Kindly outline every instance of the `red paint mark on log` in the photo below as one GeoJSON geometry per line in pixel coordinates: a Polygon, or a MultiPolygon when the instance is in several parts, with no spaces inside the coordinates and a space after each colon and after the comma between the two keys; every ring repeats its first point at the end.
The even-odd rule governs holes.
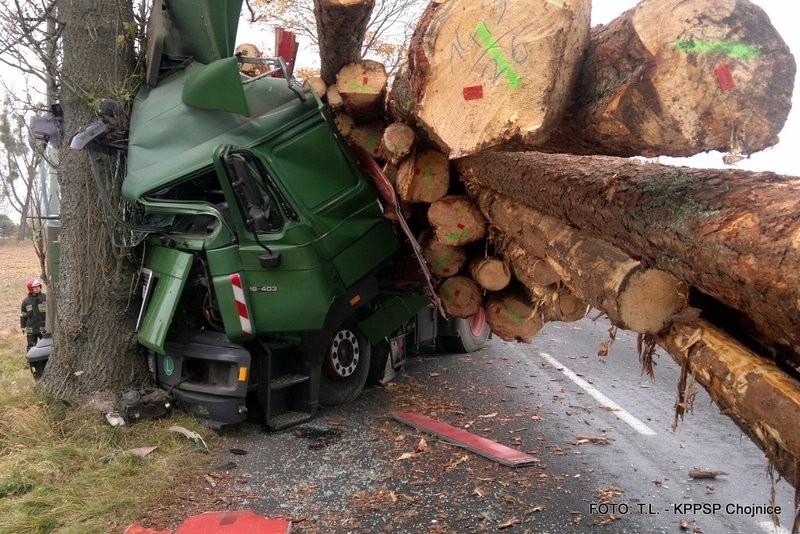
{"type": "Polygon", "coordinates": [[[392,411],[391,415],[397,420],[417,429],[440,437],[449,443],[463,448],[507,466],[515,467],[538,463],[538,459],[528,454],[447,424],[412,412],[392,411]]]}
{"type": "Polygon", "coordinates": [[[364,76],[362,80],[362,85],[368,86],[368,77],[364,76]]]}
{"type": "Polygon", "coordinates": [[[458,229],[463,230],[465,228],[464,224],[460,223],[458,223],[457,226],[458,229]]]}
{"type": "Polygon", "coordinates": [[[716,68],[715,72],[719,87],[723,92],[734,87],[735,83],[731,72],[730,65],[726,64],[716,68]]]}
{"type": "Polygon", "coordinates": [[[483,89],[482,85],[475,85],[477,86],[464,87],[462,91],[463,96],[464,100],[468,100],[483,99],[483,89]]]}

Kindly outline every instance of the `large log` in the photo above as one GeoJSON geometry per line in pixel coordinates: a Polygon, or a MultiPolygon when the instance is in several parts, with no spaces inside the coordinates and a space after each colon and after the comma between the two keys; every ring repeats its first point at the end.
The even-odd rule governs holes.
{"type": "Polygon", "coordinates": [[[745,0],[644,0],[606,26],[592,27],[590,42],[571,103],[564,120],[552,138],[536,150],[552,152],[628,156],[687,156],[710,150],[746,154],[774,145],[790,111],[796,67],[792,54],[762,9],[745,0]]]}
{"type": "Polygon", "coordinates": [[[457,161],[456,166],[464,178],[497,191],[599,236],[646,263],[670,272],[691,286],[740,313],[743,324],[734,324],[736,313],[730,310],[724,318],[740,336],[750,335],[762,346],[755,352],[766,353],[777,360],[789,360],[795,368],[800,362],[800,194],[800,178],[734,170],[705,170],[636,162],[619,158],[531,153],[492,153],[457,161]]]}
{"type": "Polygon", "coordinates": [[[317,24],[317,31],[321,61],[320,74],[327,85],[333,85],[336,81],[336,75],[344,65],[355,62],[361,59],[361,48],[370,16],[375,4],[375,0],[314,0],[314,11],[317,24]]]}
{"type": "Polygon", "coordinates": [[[650,268],[635,260],[616,247],[569,226],[554,217],[543,214],[508,197],[484,188],[477,195],[478,204],[486,217],[495,227],[515,240],[524,250],[526,239],[525,225],[534,226],[545,239],[547,260],[576,297],[605,312],[614,325],[640,333],[658,333],[669,326],[673,316],[685,308],[688,290],[677,278],[662,270],[650,268]]]}
{"type": "Polygon", "coordinates": [[[689,324],[676,324],[667,332],[657,338],[658,343],[680,364],[707,389],[715,403],[764,451],[767,457],[785,479],[797,489],[800,482],[800,382],[783,372],[773,364],[746,348],[704,320],[689,324]]]}
{"type": "Polygon", "coordinates": [[[486,2],[482,0],[450,0],[446,2],[431,2],[419,21],[411,41],[407,67],[399,82],[403,84],[403,95],[395,98],[394,111],[401,115],[412,109],[417,122],[448,156],[457,157],[511,142],[533,144],[544,141],[554,130],[561,118],[579,68],[584,46],[588,38],[590,0],[533,0],[526,2],[486,2]]]}
{"type": "Polygon", "coordinates": [[[380,121],[384,114],[384,103],[388,77],[383,64],[372,60],[361,60],[343,66],[336,75],[336,82],[335,86],[343,102],[344,108],[357,124],[366,124],[380,121]]]}

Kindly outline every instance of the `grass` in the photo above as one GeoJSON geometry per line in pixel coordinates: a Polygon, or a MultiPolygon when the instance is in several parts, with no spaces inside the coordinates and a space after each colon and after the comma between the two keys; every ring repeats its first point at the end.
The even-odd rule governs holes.
{"type": "MultiPolygon", "coordinates": [[[[0,395],[0,533],[86,533],[123,532],[128,524],[146,518],[149,512],[177,499],[180,487],[188,488],[196,477],[207,470],[211,459],[183,435],[168,431],[168,427],[178,425],[199,432],[213,449],[214,434],[188,416],[178,414],[167,419],[141,422],[129,427],[110,427],[100,414],[71,406],[61,401],[36,395],[32,376],[24,365],[25,338],[18,326],[18,307],[25,294],[25,280],[38,275],[36,259],[31,243],[0,242],[0,395]],[[157,445],[156,451],[144,457],[134,454],[131,449],[157,445]]],[[[164,528],[168,525],[145,524],[152,528],[164,528]]]]}

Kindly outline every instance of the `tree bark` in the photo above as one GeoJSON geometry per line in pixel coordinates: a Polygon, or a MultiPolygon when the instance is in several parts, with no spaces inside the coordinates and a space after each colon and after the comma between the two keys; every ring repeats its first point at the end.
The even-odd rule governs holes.
{"type": "Polygon", "coordinates": [[[685,307],[688,291],[684,284],[667,272],[650,268],[633,259],[617,247],[570,227],[558,219],[544,214],[493,191],[484,188],[477,196],[479,206],[490,223],[516,241],[524,250],[525,246],[524,225],[529,224],[537,228],[547,243],[546,258],[561,279],[578,298],[587,302],[607,314],[612,323],[622,328],[641,333],[657,333],[669,326],[673,316],[685,307]]]}
{"type": "MultiPolygon", "coordinates": [[[[61,258],[59,280],[55,287],[59,303],[59,319],[55,321],[54,350],[38,388],[52,393],[61,398],[81,399],[82,404],[108,410],[115,406],[119,393],[126,388],[139,387],[148,376],[145,358],[141,355],[126,312],[135,271],[128,250],[113,249],[86,152],[62,149],[60,159],[59,177],[61,188],[61,258]]],[[[77,0],[61,4],[59,17],[63,25],[63,78],[61,99],[67,137],[97,117],[89,106],[87,95],[120,95],[133,93],[131,75],[134,64],[131,42],[122,47],[116,38],[127,34],[122,24],[134,23],[129,4],[123,0],[77,0]]]]}
{"type": "Polygon", "coordinates": [[[393,110],[401,115],[412,109],[417,122],[448,157],[459,157],[510,142],[532,144],[543,142],[553,132],[561,118],[575,80],[588,36],[590,0],[561,1],[537,0],[530,2],[484,2],[480,0],[451,0],[447,2],[431,2],[421,17],[411,41],[407,68],[395,94],[393,110]]]}
{"type": "Polygon", "coordinates": [[[594,27],[570,106],[559,128],[537,151],[626,156],[688,156],[710,150],[749,154],[774,145],[790,111],[796,67],[792,53],[762,10],[746,0],[644,0],[606,26],[594,27]]]}
{"type": "Polygon", "coordinates": [[[465,177],[603,238],[642,261],[673,274],[697,290],[729,307],[723,317],[740,338],[753,336],[746,342],[759,344],[758,353],[766,353],[779,360],[789,360],[795,368],[800,362],[800,253],[797,245],[800,234],[800,178],[733,170],[705,170],[640,163],[617,158],[593,156],[574,156],[534,153],[494,153],[457,161],[455,166],[465,177]],[[735,323],[737,310],[743,318],[741,324],[735,323]]]}
{"type": "Polygon", "coordinates": [[[361,48],[369,20],[376,0],[314,0],[314,6],[321,63],[320,74],[325,83],[330,86],[336,82],[336,75],[344,65],[361,60],[361,48]]]}
{"type": "Polygon", "coordinates": [[[687,374],[697,379],[707,390],[714,401],[764,452],[769,460],[786,480],[796,488],[800,482],[800,382],[786,374],[773,364],[748,349],[712,325],[704,321],[688,324],[676,324],[665,334],[658,336],[658,342],[678,364],[684,366],[687,374]]]}

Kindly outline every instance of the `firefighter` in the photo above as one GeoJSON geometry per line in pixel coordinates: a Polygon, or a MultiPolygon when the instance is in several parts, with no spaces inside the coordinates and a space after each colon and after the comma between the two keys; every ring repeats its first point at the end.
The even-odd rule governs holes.
{"type": "Polygon", "coordinates": [[[42,291],[42,285],[40,280],[33,279],[27,282],[28,296],[22,301],[20,317],[21,327],[27,336],[27,348],[28,350],[37,344],[38,340],[41,339],[45,329],[46,305],[46,296],[42,291]]]}

